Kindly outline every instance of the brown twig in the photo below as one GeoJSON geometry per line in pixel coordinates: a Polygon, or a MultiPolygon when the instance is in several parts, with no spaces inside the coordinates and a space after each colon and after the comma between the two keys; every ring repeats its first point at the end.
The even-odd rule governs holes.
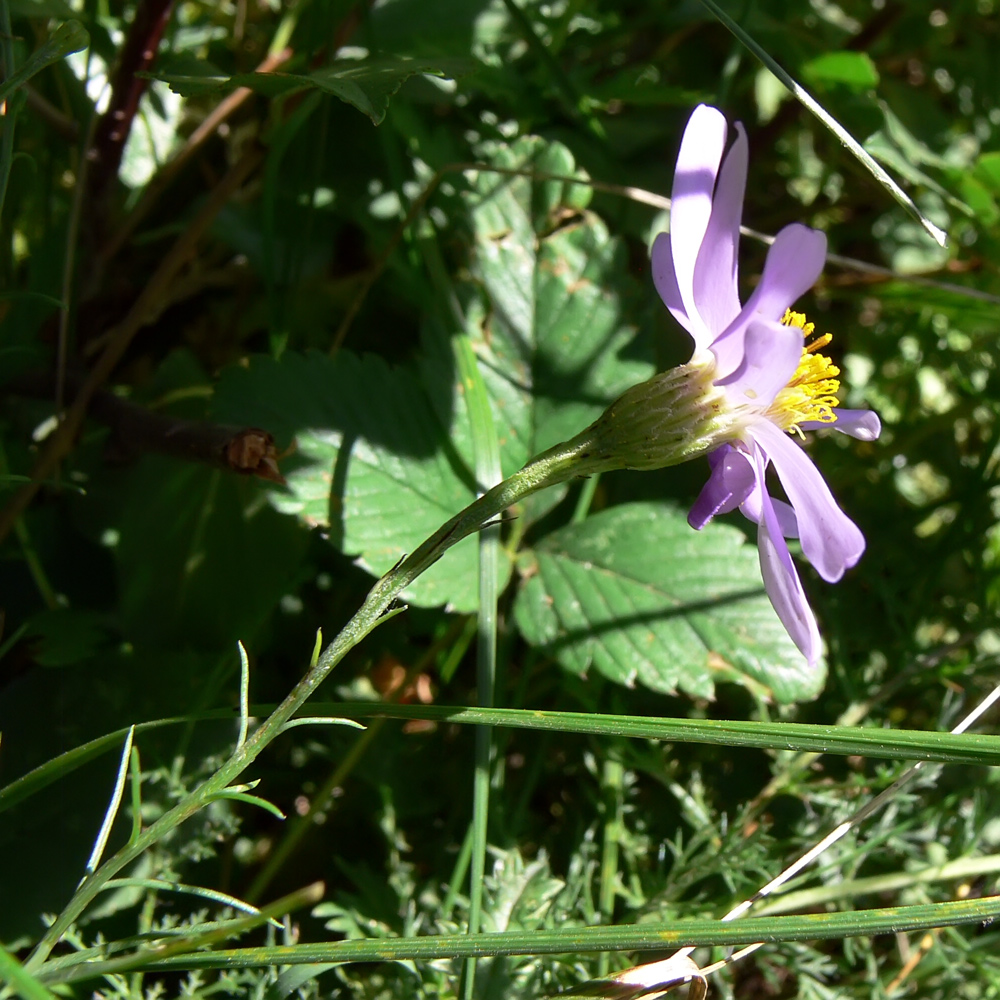
{"type": "Polygon", "coordinates": [[[19,489],[0,513],[0,542],[4,539],[37,492],[43,481],[51,475],[60,461],[71,449],[93,395],[109,376],[123,356],[134,336],[148,321],[173,280],[192,255],[199,240],[221,209],[263,159],[264,152],[254,145],[228,172],[211,193],[199,212],[172,246],[122,321],[115,327],[104,351],[82,384],[76,398],[58,427],[52,435],[32,471],[32,481],[19,489]]]}
{"type": "Polygon", "coordinates": [[[137,7],[112,79],[111,97],[107,109],[98,121],[87,155],[91,166],[88,183],[88,195],[92,216],[99,217],[103,212],[103,202],[110,182],[117,174],[125,144],[131,129],[140,100],[150,81],[138,75],[150,68],[156,56],[159,44],[173,9],[173,0],[144,0],[137,7]]]}
{"type": "MultiPolygon", "coordinates": [[[[128,462],[147,452],[154,452],[284,484],[278,466],[278,455],[272,434],[260,429],[223,425],[206,421],[185,419],[148,409],[104,389],[97,389],[91,396],[86,415],[110,428],[111,435],[105,447],[105,457],[112,462],[128,462]]],[[[3,389],[13,394],[46,399],[52,395],[54,377],[46,373],[29,373],[8,383],[3,389]]],[[[86,375],[67,377],[66,387],[74,396],[83,386],[86,375]]]]}

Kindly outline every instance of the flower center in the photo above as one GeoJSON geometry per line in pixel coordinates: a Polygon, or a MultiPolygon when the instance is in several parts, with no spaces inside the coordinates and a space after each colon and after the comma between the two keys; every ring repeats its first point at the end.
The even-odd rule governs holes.
{"type": "Polygon", "coordinates": [[[840,369],[827,357],[817,352],[830,343],[833,337],[828,333],[814,338],[814,324],[806,321],[805,315],[787,309],[781,323],[801,330],[804,342],[801,360],[788,385],[778,392],[767,412],[768,417],[785,431],[802,435],[800,423],[810,421],[832,424],[838,419],[832,409],[840,405],[838,397],[840,369]]]}

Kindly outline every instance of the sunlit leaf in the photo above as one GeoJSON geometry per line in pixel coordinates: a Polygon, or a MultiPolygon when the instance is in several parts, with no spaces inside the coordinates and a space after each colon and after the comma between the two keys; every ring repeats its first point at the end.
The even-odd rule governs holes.
{"type": "Polygon", "coordinates": [[[515,611],[518,624],[527,640],[557,658],[564,667],[582,675],[592,667],[618,683],[711,697],[717,680],[736,680],[783,703],[814,697],[823,685],[825,670],[810,669],[782,628],[763,590],[756,553],[736,528],[714,523],[700,533],[692,530],[679,510],[660,503],[631,503],[612,508],[547,536],[519,565],[528,578],[518,597],[515,611]]]}
{"type": "MultiPolygon", "coordinates": [[[[220,386],[216,406],[223,419],[255,422],[270,429],[283,442],[295,441],[296,455],[287,461],[288,491],[271,493],[275,507],[329,533],[330,540],[375,575],[381,575],[476,497],[464,407],[452,376],[424,382],[411,370],[390,367],[374,355],[360,358],[344,350],[334,360],[322,355],[286,352],[279,362],[258,356],[247,367],[230,370],[220,386]]],[[[475,539],[468,539],[452,548],[405,593],[410,602],[431,606],[445,604],[463,611],[475,608],[477,600],[475,539]]]]}
{"type": "Polygon", "coordinates": [[[876,87],[879,82],[879,73],[870,56],[864,52],[837,51],[824,53],[801,66],[802,75],[810,84],[828,86],[832,84],[842,84],[856,91],[864,91],[876,87]]]}

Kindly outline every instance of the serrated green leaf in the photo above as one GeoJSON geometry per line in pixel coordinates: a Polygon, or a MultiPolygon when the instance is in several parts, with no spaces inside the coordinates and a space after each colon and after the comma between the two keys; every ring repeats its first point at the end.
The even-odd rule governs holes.
{"type": "Polygon", "coordinates": [[[737,529],[718,523],[698,533],[689,527],[683,514],[664,503],[634,503],[615,507],[549,535],[522,563],[529,576],[517,597],[515,617],[525,639],[556,657],[564,667],[582,675],[593,667],[616,682],[670,692],[680,689],[695,696],[712,697],[716,680],[735,680],[759,691],[763,687],[777,702],[788,703],[816,696],[826,676],[823,668],[810,669],[781,626],[764,592],[756,554],[737,529]]]}
{"type": "MultiPolygon", "coordinates": [[[[286,352],[279,361],[261,357],[224,375],[216,396],[216,412],[222,419],[264,425],[282,442],[296,441],[296,458],[288,460],[288,491],[271,493],[274,506],[308,524],[329,529],[331,540],[375,575],[383,574],[477,496],[464,402],[444,359],[423,377],[405,368],[392,368],[375,356],[358,357],[344,350],[334,360],[323,355],[286,352]]],[[[467,612],[477,607],[476,539],[470,538],[452,548],[404,593],[407,600],[423,606],[445,605],[467,612]]],[[[510,577],[509,559],[501,567],[502,585],[510,577]]]]}
{"type": "Polygon", "coordinates": [[[338,60],[309,76],[314,85],[354,106],[367,115],[376,126],[385,118],[389,100],[406,80],[415,75],[424,74],[453,77],[469,72],[475,64],[470,60],[449,60],[435,59],[413,60],[396,57],[382,57],[377,59],[355,60],[338,60]]]}
{"type": "MultiPolygon", "coordinates": [[[[585,210],[592,193],[587,185],[481,171],[475,175],[468,199],[476,238],[475,270],[485,292],[487,313],[473,328],[484,380],[493,401],[505,475],[513,473],[533,455],[581,431],[627,388],[654,374],[648,346],[628,320],[625,298],[639,293],[626,272],[623,248],[608,232],[602,220],[585,210]]],[[[495,152],[492,163],[502,170],[528,170],[537,174],[584,178],[566,147],[529,136],[495,152]]],[[[539,497],[538,511],[551,503],[552,492],[539,497]]]]}
{"type": "Polygon", "coordinates": [[[878,71],[867,52],[836,51],[824,53],[801,66],[801,72],[806,81],[815,86],[828,86],[832,84],[844,85],[856,91],[864,91],[876,87],[880,81],[878,71]]]}
{"type": "MultiPolygon", "coordinates": [[[[233,370],[219,387],[216,412],[222,420],[258,423],[286,442],[295,438],[299,466],[287,474],[290,493],[273,497],[276,506],[314,526],[329,527],[332,541],[379,576],[476,497],[473,454],[463,393],[457,382],[448,329],[435,319],[425,324],[424,348],[414,372],[343,352],[335,360],[286,354],[279,363],[256,358],[247,369],[233,370]],[[349,459],[340,451],[350,441],[349,459]]],[[[625,322],[622,287],[629,288],[622,251],[598,219],[584,211],[591,192],[587,185],[482,172],[475,179],[469,203],[476,234],[476,267],[486,299],[485,312],[473,302],[468,321],[497,428],[503,473],[510,476],[535,454],[581,430],[626,388],[652,374],[653,366],[635,346],[636,329],[625,322]]],[[[462,542],[412,585],[405,597],[415,603],[473,610],[476,605],[475,547],[462,542]]],[[[528,138],[495,154],[498,168],[529,168],[546,175],[577,176],[575,164],[565,147],[528,138]]],[[[562,495],[548,490],[522,514],[531,521],[562,495]]],[[[501,581],[509,578],[509,563],[501,568],[501,581]]]]}

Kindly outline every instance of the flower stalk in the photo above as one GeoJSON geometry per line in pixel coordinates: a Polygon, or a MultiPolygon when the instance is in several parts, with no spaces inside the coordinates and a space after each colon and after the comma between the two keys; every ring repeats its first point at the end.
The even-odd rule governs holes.
{"type": "Polygon", "coordinates": [[[34,949],[24,967],[30,972],[40,969],[57,943],[110,879],[184,821],[221,796],[229,786],[281,732],[344,656],[382,622],[393,615],[392,605],[402,592],[456,543],[494,521],[504,511],[536,491],[597,469],[587,455],[591,440],[586,431],[570,442],[555,446],[527,463],[525,467],[488,491],[440,527],[413,552],[382,577],[370,591],[364,603],[270,716],[233,753],[227,761],[211,776],[104,863],[83,882],[34,949]]]}

